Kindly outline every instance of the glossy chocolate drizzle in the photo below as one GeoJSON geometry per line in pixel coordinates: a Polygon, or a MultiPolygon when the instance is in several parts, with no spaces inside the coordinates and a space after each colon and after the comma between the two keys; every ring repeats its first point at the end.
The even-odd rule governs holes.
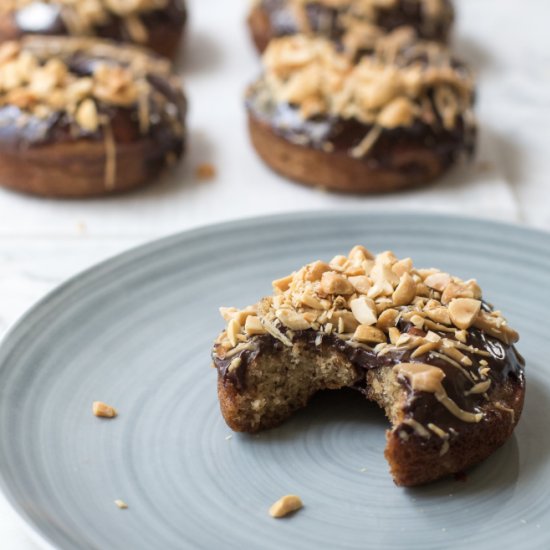
{"type": "MultiPolygon", "coordinates": [[[[26,34],[34,34],[64,36],[69,36],[70,32],[63,19],[61,6],[54,3],[46,3],[38,0],[16,12],[13,17],[13,22],[16,28],[16,32],[21,35],[26,34]]],[[[166,28],[178,30],[185,22],[187,16],[184,4],[179,0],[170,0],[164,8],[156,10],[146,11],[139,14],[140,20],[148,30],[161,25],[166,28]]],[[[112,14],[107,23],[94,29],[95,35],[99,37],[119,41],[133,41],[122,18],[112,14]]]]}
{"type": "MultiPolygon", "coordinates": [[[[330,152],[336,154],[347,154],[364,139],[374,126],[355,119],[348,119],[326,115],[305,119],[301,115],[298,107],[288,103],[264,102],[261,82],[249,90],[247,98],[247,110],[258,120],[269,126],[275,134],[297,145],[309,147],[327,152],[326,145],[331,144],[330,152]]],[[[466,123],[462,117],[458,118],[455,127],[447,130],[434,107],[435,118],[430,125],[417,118],[411,126],[383,130],[379,138],[363,159],[373,167],[395,168],[395,157],[398,152],[421,144],[430,150],[435,152],[444,167],[449,167],[463,155],[470,158],[475,151],[476,128],[466,123]]],[[[422,164],[416,165],[412,159],[402,170],[410,173],[426,169],[422,164]]]]}
{"type": "MultiPolygon", "coordinates": [[[[336,350],[346,358],[357,370],[358,378],[354,388],[367,395],[366,373],[370,370],[394,366],[401,363],[417,362],[440,368],[445,374],[443,385],[449,397],[462,409],[469,412],[478,412],[485,399],[482,394],[466,394],[472,388],[472,381],[463,374],[460,369],[430,352],[422,356],[411,359],[412,350],[398,348],[384,355],[378,355],[373,349],[353,346],[337,336],[319,333],[313,330],[293,332],[293,342],[300,342],[322,355],[329,349],[336,350]],[[316,345],[316,339],[322,334],[321,344],[316,345]]],[[[489,356],[463,351],[472,361],[473,365],[464,369],[477,373],[481,360],[487,361],[490,370],[487,375],[492,380],[492,386],[500,386],[509,380],[524,387],[524,360],[514,346],[507,345],[477,329],[468,330],[467,345],[490,354],[489,356]]],[[[239,391],[246,390],[246,378],[248,365],[263,354],[273,354],[284,349],[285,345],[271,335],[254,336],[250,341],[252,349],[246,349],[226,359],[218,357],[215,347],[213,353],[213,361],[222,380],[230,383],[239,391]],[[238,357],[241,361],[237,368],[230,371],[228,366],[238,357]]],[[[406,416],[424,425],[432,423],[445,430],[453,429],[457,434],[472,426],[462,421],[451,413],[430,393],[413,391],[407,379],[399,376],[400,383],[406,388],[408,397],[405,409],[406,416]]],[[[424,332],[403,321],[397,326],[402,332],[424,337],[424,332]]],[[[413,435],[414,430],[406,425],[400,428],[413,435]]],[[[439,333],[443,338],[454,338],[450,333],[439,333]]],[[[285,332],[285,327],[280,327],[281,332],[285,332]]]]}
{"type": "MultiPolygon", "coordinates": [[[[420,37],[440,41],[446,41],[452,17],[436,21],[427,21],[422,11],[421,2],[400,1],[395,8],[379,9],[377,19],[373,23],[387,31],[391,31],[399,27],[407,25],[416,29],[420,37]]],[[[306,5],[305,9],[309,27],[312,33],[320,34],[333,41],[340,43],[347,28],[342,24],[342,15],[346,12],[346,8],[337,8],[328,6],[315,2],[311,2],[306,5]]],[[[262,0],[261,7],[269,16],[273,35],[278,37],[295,34],[302,31],[288,0],[262,0]]],[[[447,8],[450,14],[450,8],[447,4],[447,8]]]]}
{"type": "MultiPolygon", "coordinates": [[[[184,137],[181,133],[175,132],[173,127],[174,113],[168,113],[166,106],[171,104],[174,110],[184,116],[186,109],[186,100],[182,93],[159,75],[150,73],[146,76],[151,88],[148,107],[149,117],[149,127],[146,134],[142,133],[137,105],[126,107],[112,105],[97,101],[98,115],[103,115],[109,122],[116,143],[131,143],[149,137],[159,149],[166,153],[171,152],[178,156],[182,153],[184,146],[184,137]]],[[[98,141],[104,140],[104,129],[100,125],[95,132],[87,131],[75,124],[73,118],[65,111],[55,111],[45,118],[38,117],[13,105],[8,104],[0,107],[0,149],[11,151],[60,143],[72,142],[82,138],[98,141]]],[[[84,50],[71,53],[65,57],[61,55],[70,72],[80,77],[87,77],[92,75],[95,67],[101,62],[112,63],[112,60],[93,55],[84,50]]]]}

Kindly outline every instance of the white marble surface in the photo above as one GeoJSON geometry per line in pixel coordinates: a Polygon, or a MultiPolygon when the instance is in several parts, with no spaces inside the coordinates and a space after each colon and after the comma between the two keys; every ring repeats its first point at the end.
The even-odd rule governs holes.
{"type": "MultiPolygon", "coordinates": [[[[371,198],[337,196],[296,186],[272,174],[258,161],[248,143],[241,94],[258,69],[257,60],[248,40],[243,22],[248,2],[244,0],[189,0],[192,16],[186,54],[179,65],[191,100],[189,156],[178,172],[166,177],[157,185],[128,196],[105,200],[61,202],[40,200],[0,191],[0,336],[33,303],[66,278],[103,259],[142,242],[186,228],[232,218],[293,210],[346,208],[367,211],[374,208],[438,211],[488,217],[550,229],[550,133],[550,35],[548,31],[550,1],[538,0],[455,0],[460,14],[455,35],[456,50],[478,70],[480,86],[478,112],[482,129],[482,142],[478,159],[471,167],[459,169],[439,183],[418,191],[371,198]],[[219,171],[216,180],[201,183],[194,180],[194,168],[201,162],[213,163],[219,171]]],[[[10,550],[30,550],[37,547],[27,536],[19,520],[0,496],[0,547],[10,550]]]]}

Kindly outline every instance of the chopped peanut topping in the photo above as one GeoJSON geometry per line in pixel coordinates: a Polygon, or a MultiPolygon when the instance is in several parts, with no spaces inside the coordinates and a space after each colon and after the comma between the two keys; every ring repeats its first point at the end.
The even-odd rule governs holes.
{"type": "MultiPolygon", "coordinates": [[[[53,3],[60,7],[60,15],[70,34],[79,35],[93,35],[98,28],[110,23],[113,17],[122,18],[128,32],[133,41],[139,43],[145,43],[148,38],[148,33],[139,16],[145,13],[161,9],[167,6],[169,0],[55,0],[53,3]]],[[[0,7],[0,14],[10,14],[22,9],[36,2],[36,0],[2,0],[0,7]]]]}
{"type": "MultiPolygon", "coordinates": [[[[513,344],[520,338],[498,311],[488,312],[482,308],[481,290],[474,280],[465,281],[434,269],[416,269],[410,259],[399,260],[390,252],[373,255],[361,247],[355,247],[348,256],[337,255],[328,264],[320,261],[309,264],[290,275],[274,282],[274,294],[245,309],[221,308],[220,312],[228,325],[218,339],[215,352],[221,358],[229,359],[252,344],[256,335],[269,334],[287,347],[292,347],[299,331],[317,332],[315,342],[318,347],[326,336],[340,339],[350,346],[359,347],[381,356],[391,351],[406,354],[407,362],[394,372],[405,377],[414,390],[431,392],[453,414],[465,422],[480,422],[481,414],[464,411],[446,394],[442,384],[444,373],[442,369],[428,365],[429,358],[444,362],[461,371],[471,383],[467,395],[483,394],[491,388],[489,373],[491,369],[484,357],[490,355],[487,350],[478,349],[471,344],[472,330],[476,328],[506,344],[513,344]]],[[[240,363],[230,361],[227,369],[238,368],[240,363]]]]}
{"type": "MultiPolygon", "coordinates": [[[[149,76],[155,75],[172,82],[170,63],[151,56],[140,49],[129,46],[122,47],[89,38],[51,38],[29,37],[17,42],[6,42],[0,46],[0,106],[15,105],[22,111],[22,116],[31,115],[45,121],[57,113],[65,113],[76,126],[86,132],[96,132],[101,125],[102,108],[121,107],[126,108],[135,107],[139,112],[139,128],[145,135],[150,125],[150,101],[164,105],[165,99],[154,95],[149,76]],[[87,56],[98,61],[90,64],[91,74],[84,76],[72,68],[71,61],[77,55],[87,56]],[[102,61],[109,58],[109,63],[102,61]]],[[[70,4],[81,5],[73,0],[70,4]]]]}
{"type": "Polygon", "coordinates": [[[410,259],[400,260],[389,251],[375,256],[362,247],[355,247],[348,256],[336,256],[329,264],[319,261],[313,262],[294,273],[273,282],[275,295],[265,299],[257,305],[240,310],[233,308],[221,308],[220,312],[228,324],[222,336],[223,349],[229,350],[237,346],[243,339],[268,332],[288,344],[289,340],[278,327],[282,326],[292,331],[308,330],[353,335],[356,340],[368,343],[394,343],[397,322],[402,318],[419,329],[431,332],[424,338],[418,338],[415,347],[426,351],[434,346],[422,347],[429,342],[436,342],[438,350],[463,364],[466,356],[452,344],[453,340],[441,336],[435,332],[454,333],[456,340],[465,343],[468,335],[463,332],[473,326],[481,329],[506,343],[512,343],[518,340],[517,333],[509,327],[499,312],[487,313],[481,310],[481,290],[474,280],[464,281],[434,269],[427,270],[415,269],[410,259]]]}
{"type": "Polygon", "coordinates": [[[380,135],[380,130],[412,126],[417,120],[430,125],[436,120],[442,120],[447,129],[452,129],[461,123],[474,125],[472,111],[474,87],[473,77],[466,68],[455,63],[448,49],[438,43],[418,41],[415,33],[408,29],[399,29],[378,39],[374,53],[362,57],[358,63],[351,52],[342,51],[327,39],[300,34],[272,40],[263,56],[264,74],[251,91],[258,100],[267,103],[287,103],[297,107],[302,118],[307,119],[322,116],[356,119],[371,128],[362,141],[353,151],[353,156],[362,157],[370,150],[380,135]]]}

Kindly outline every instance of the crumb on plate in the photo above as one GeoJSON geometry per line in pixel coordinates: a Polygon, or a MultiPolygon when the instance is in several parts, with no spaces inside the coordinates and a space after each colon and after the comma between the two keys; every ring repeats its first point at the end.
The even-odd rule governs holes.
{"type": "Polygon", "coordinates": [[[276,518],[281,518],[286,516],[291,513],[296,511],[302,508],[303,504],[299,496],[293,495],[286,495],[281,498],[270,507],[269,512],[270,516],[276,518]]]}
{"type": "Polygon", "coordinates": [[[118,413],[115,408],[103,402],[99,401],[95,401],[93,404],[93,414],[97,417],[108,418],[112,418],[116,417],[118,413]]]}

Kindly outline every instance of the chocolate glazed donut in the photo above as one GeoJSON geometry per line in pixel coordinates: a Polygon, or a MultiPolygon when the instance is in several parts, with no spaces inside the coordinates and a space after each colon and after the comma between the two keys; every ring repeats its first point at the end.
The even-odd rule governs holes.
{"type": "Polygon", "coordinates": [[[177,55],[187,18],[187,12],[184,0],[142,0],[129,7],[127,3],[110,0],[81,0],[77,2],[69,2],[65,0],[6,0],[0,7],[0,42],[15,40],[30,34],[65,36],[94,36],[121,42],[127,42],[150,48],[157,53],[173,59],[177,55]]]}
{"type": "Polygon", "coordinates": [[[329,41],[297,35],[276,40],[271,43],[263,57],[265,71],[262,77],[249,88],[246,101],[251,139],[260,157],[274,170],[289,178],[306,184],[343,192],[364,193],[388,192],[433,181],[462,159],[471,157],[475,149],[476,125],[472,110],[474,96],[472,76],[465,67],[451,58],[447,50],[435,43],[417,42],[409,31],[399,30],[380,40],[374,53],[362,57],[357,66],[329,41]]]}
{"type": "Polygon", "coordinates": [[[521,415],[525,393],[524,361],[514,345],[520,338],[500,313],[483,301],[481,289],[475,280],[465,281],[436,269],[416,269],[410,258],[399,259],[389,251],[374,256],[362,246],[355,246],[347,256],[337,255],[328,263],[317,261],[273,282],[274,294],[245,309],[219,308],[227,326],[213,345],[212,359],[218,373],[218,395],[224,420],[234,431],[255,432],[279,425],[307,403],[316,392],[330,389],[353,388],[384,409],[391,426],[386,435],[385,456],[396,484],[404,486],[420,485],[466,469],[488,457],[510,437],[521,415]]]}
{"type": "Polygon", "coordinates": [[[254,43],[261,53],[272,39],[300,33],[305,33],[322,36],[337,43],[344,41],[346,36],[355,26],[368,24],[378,26],[386,33],[402,26],[409,26],[415,29],[419,36],[424,39],[447,43],[454,19],[454,10],[450,0],[396,0],[382,3],[371,0],[352,0],[336,3],[329,0],[257,0],[249,14],[248,23],[254,43]]]}
{"type": "Polygon", "coordinates": [[[125,191],[147,183],[180,157],[184,151],[186,101],[182,90],[167,61],[154,57],[135,47],[114,45],[92,39],[45,37],[28,37],[19,42],[4,43],[0,49],[0,185],[19,191],[50,197],[81,197],[106,195],[125,191]]]}

